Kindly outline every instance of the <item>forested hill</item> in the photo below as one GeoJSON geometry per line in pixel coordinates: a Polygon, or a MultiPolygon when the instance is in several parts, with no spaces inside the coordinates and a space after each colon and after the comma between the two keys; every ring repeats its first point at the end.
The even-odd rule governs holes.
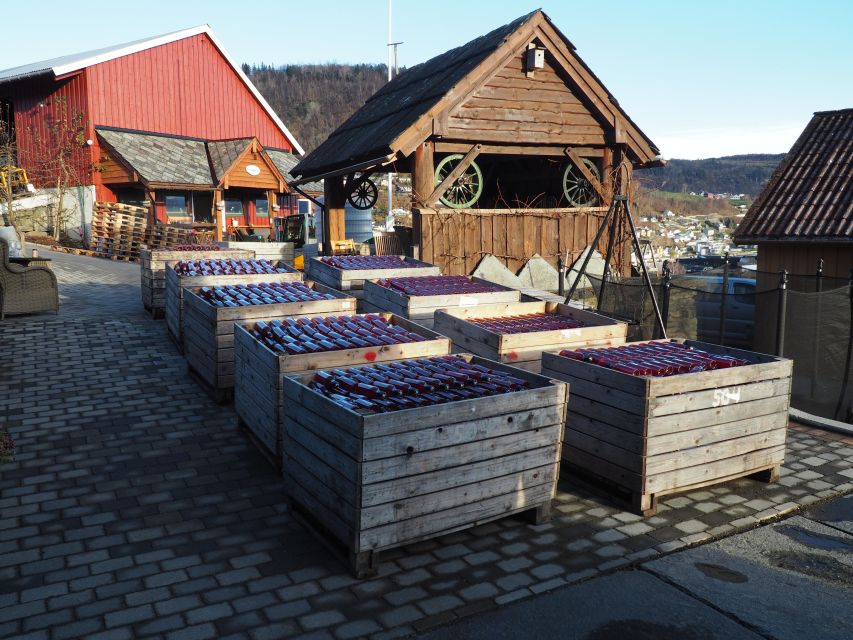
{"type": "Polygon", "coordinates": [[[365,103],[368,98],[387,82],[387,66],[363,64],[357,65],[325,64],[315,65],[289,65],[277,67],[266,65],[245,65],[241,67],[307,152],[311,151],[326,139],[330,133],[365,103]]]}
{"type": "Polygon", "coordinates": [[[635,174],[646,188],[670,192],[700,192],[746,194],[756,198],[785,154],[750,154],[695,160],[686,160],[672,159],[662,168],[642,170],[635,174]]]}

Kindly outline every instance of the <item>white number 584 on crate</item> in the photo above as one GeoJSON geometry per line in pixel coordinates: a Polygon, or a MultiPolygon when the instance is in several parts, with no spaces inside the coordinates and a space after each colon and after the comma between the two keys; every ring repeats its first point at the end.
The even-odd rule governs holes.
{"type": "Polygon", "coordinates": [[[791,386],[792,360],[688,340],[665,340],[628,344],[616,348],[566,350],[543,354],[542,374],[570,383],[571,401],[567,416],[562,458],[565,466],[595,478],[600,484],[630,498],[633,509],[646,516],[654,513],[658,497],[748,476],[775,482],[784,459],[791,386]]]}

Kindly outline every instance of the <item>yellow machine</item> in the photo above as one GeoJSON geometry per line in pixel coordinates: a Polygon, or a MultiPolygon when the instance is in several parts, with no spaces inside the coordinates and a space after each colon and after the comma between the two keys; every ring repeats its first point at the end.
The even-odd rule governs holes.
{"type": "Polygon", "coordinates": [[[11,165],[5,165],[0,168],[0,189],[3,193],[10,189],[14,192],[25,191],[28,189],[29,180],[25,169],[11,165]]]}

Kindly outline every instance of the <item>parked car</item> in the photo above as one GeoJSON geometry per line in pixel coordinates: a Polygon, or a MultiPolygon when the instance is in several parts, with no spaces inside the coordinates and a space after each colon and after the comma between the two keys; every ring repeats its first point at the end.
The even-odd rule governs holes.
{"type": "MultiPolygon", "coordinates": [[[[752,349],[754,333],[756,283],[754,279],[741,277],[729,277],[728,282],[723,335],[725,345],[739,348],[752,349]]],[[[720,320],[723,286],[723,276],[704,276],[696,275],[685,277],[683,286],[691,287],[690,281],[701,281],[701,291],[697,292],[695,299],[695,309],[697,321],[697,340],[720,344],[720,320]]]]}

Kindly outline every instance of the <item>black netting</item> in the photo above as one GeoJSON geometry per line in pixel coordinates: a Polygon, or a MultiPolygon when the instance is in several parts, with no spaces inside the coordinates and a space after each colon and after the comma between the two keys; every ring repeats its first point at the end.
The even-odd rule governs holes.
{"type": "Polygon", "coordinates": [[[810,413],[847,422],[853,422],[853,389],[851,385],[848,355],[851,337],[851,300],[849,286],[821,293],[808,293],[789,291],[787,297],[786,322],[783,355],[794,360],[794,374],[792,396],[792,406],[810,413]]]}
{"type": "MultiPolygon", "coordinates": [[[[853,421],[853,390],[851,386],[848,357],[848,346],[851,339],[851,290],[849,280],[811,276],[789,276],[787,283],[783,355],[795,360],[792,406],[817,415],[847,422],[853,421]]],[[[776,353],[781,297],[778,274],[766,274],[751,272],[729,273],[726,294],[723,293],[723,270],[672,277],[667,293],[662,278],[653,278],[652,285],[664,318],[668,337],[691,339],[766,353],[776,353]]],[[[629,322],[629,341],[659,338],[651,296],[641,277],[614,281],[608,278],[600,306],[598,298],[602,283],[600,278],[588,277],[592,286],[576,292],[572,298],[606,315],[629,322]]]]}

